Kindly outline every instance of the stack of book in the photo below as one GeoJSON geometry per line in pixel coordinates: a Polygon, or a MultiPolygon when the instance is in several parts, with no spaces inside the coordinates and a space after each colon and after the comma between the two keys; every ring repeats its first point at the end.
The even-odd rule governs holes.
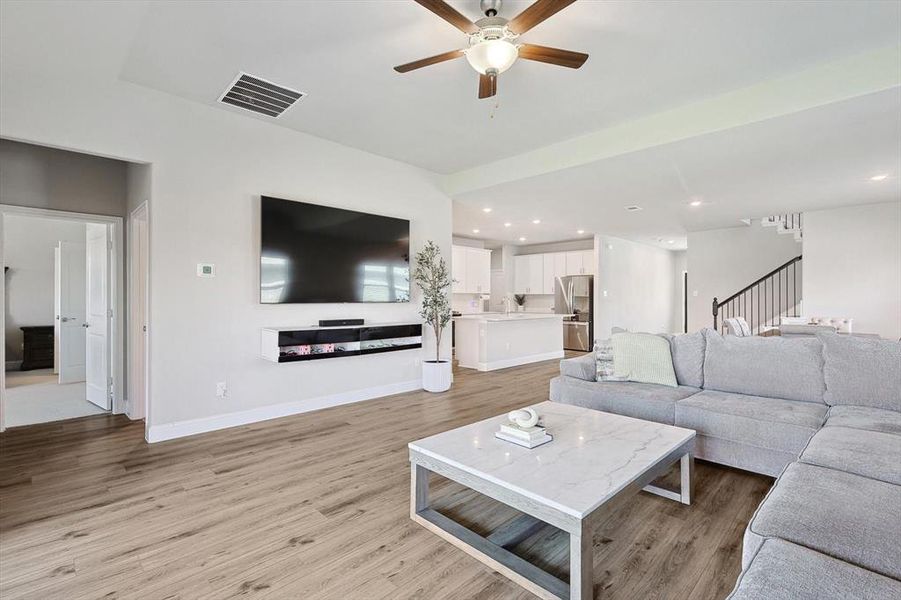
{"type": "Polygon", "coordinates": [[[496,438],[522,446],[531,449],[549,442],[554,438],[548,433],[544,427],[536,425],[537,426],[523,428],[511,423],[503,423],[495,434],[496,438]]]}

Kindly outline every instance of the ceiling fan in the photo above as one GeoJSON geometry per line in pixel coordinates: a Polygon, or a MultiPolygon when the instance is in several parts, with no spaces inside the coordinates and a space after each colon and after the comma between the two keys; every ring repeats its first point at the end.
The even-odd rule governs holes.
{"type": "Polygon", "coordinates": [[[470,36],[469,48],[451,51],[394,67],[397,72],[404,73],[430,65],[465,56],[470,64],[479,74],[478,98],[483,99],[497,94],[497,77],[511,67],[518,58],[546,63],[576,69],[580,68],[588,58],[588,54],[537,45],[516,43],[518,37],[577,0],[537,0],[517,16],[510,20],[497,16],[502,0],[480,0],[480,7],[486,17],[473,22],[442,0],[413,0],[470,36]]]}

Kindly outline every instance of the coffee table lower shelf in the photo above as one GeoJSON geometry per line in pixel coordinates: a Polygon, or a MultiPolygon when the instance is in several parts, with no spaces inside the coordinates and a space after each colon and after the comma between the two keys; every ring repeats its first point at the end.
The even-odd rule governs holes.
{"type": "MultiPolygon", "coordinates": [[[[658,466],[620,492],[588,517],[565,529],[570,534],[570,583],[565,582],[508,550],[548,523],[524,512],[486,537],[478,534],[431,508],[429,502],[429,474],[434,472],[480,492],[509,505],[514,504],[480,486],[473,486],[470,477],[455,478],[452,469],[436,468],[432,460],[425,460],[434,471],[419,463],[411,456],[411,519],[544,600],[591,600],[593,596],[593,553],[592,534],[594,527],[640,490],[690,505],[693,464],[692,442],[676,450],[659,462],[658,466]],[[680,490],[671,490],[649,484],[667,472],[676,460],[680,463],[680,490]]],[[[551,524],[560,528],[560,523],[551,524]]],[[[523,506],[513,506],[521,510],[523,506]]]]}

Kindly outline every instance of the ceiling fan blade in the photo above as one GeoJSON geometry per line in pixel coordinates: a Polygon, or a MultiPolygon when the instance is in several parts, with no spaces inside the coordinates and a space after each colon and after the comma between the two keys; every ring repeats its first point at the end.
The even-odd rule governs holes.
{"type": "Polygon", "coordinates": [[[536,0],[535,2],[507,23],[509,30],[517,34],[522,34],[526,32],[576,1],[577,0],[536,0]]]}
{"type": "Polygon", "coordinates": [[[554,48],[529,44],[525,44],[519,47],[519,58],[536,61],[576,69],[580,68],[586,61],[589,56],[588,54],[554,48]]]}
{"type": "Polygon", "coordinates": [[[479,84],[479,91],[478,98],[482,99],[494,96],[497,92],[497,76],[480,75],[479,84]]]}
{"type": "Polygon", "coordinates": [[[464,56],[463,50],[454,50],[430,57],[408,63],[394,67],[394,70],[400,73],[404,73],[427,66],[464,56]]]}
{"type": "Polygon", "coordinates": [[[475,24],[442,0],[413,0],[465,33],[470,34],[479,33],[479,27],[475,24]]]}

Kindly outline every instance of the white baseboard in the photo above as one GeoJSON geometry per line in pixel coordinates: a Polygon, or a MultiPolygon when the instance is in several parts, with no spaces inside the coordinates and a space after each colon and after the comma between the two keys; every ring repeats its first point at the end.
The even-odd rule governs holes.
{"type": "Polygon", "coordinates": [[[564,356],[564,350],[545,353],[518,357],[490,362],[479,362],[477,368],[480,371],[489,371],[527,364],[537,362],[555,359],[562,359],[564,356]]]}
{"type": "Polygon", "coordinates": [[[147,432],[147,442],[153,443],[273,419],[396,394],[414,391],[422,389],[422,380],[413,380],[326,396],[261,407],[249,410],[172,423],[157,425],[150,425],[147,432]]]}
{"type": "Polygon", "coordinates": [[[22,360],[15,360],[13,361],[5,361],[5,371],[20,371],[22,360]]]}

